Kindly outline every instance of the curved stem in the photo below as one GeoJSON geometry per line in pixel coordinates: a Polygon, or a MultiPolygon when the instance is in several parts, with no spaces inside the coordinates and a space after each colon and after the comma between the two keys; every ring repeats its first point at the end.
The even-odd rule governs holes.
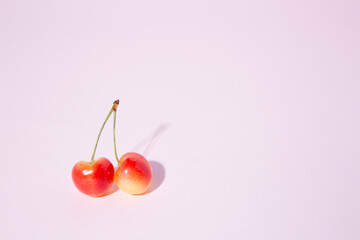
{"type": "Polygon", "coordinates": [[[120,164],[120,162],[117,154],[116,143],[115,131],[116,121],[116,111],[114,111],[113,126],[113,140],[114,146],[115,158],[118,163],[119,166],[120,164]]]}
{"type": "MultiPolygon", "coordinates": [[[[90,163],[91,165],[94,161],[94,158],[98,143],[102,132],[105,125],[109,118],[112,113],[112,112],[116,113],[116,110],[119,103],[119,100],[115,100],[117,101],[114,101],[113,105],[104,122],[102,125],[102,126],[98,135],[97,139],[93,152],[90,163]]],[[[114,118],[115,116],[117,114],[114,114],[114,118]]],[[[116,158],[117,160],[117,156],[116,154],[116,158]]]]}
{"type": "Polygon", "coordinates": [[[100,137],[104,127],[106,123],[113,111],[113,109],[111,109],[106,118],[103,124],[102,125],[102,126],[98,135],[97,139],[93,152],[91,159],[90,164],[94,162],[94,158],[97,147],[99,140],[100,137]]]}

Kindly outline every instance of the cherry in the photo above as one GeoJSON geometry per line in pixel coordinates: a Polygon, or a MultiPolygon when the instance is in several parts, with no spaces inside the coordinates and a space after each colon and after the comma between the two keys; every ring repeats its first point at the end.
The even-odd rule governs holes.
{"type": "Polygon", "coordinates": [[[151,183],[152,179],[152,170],[151,166],[147,160],[141,154],[130,152],[125,154],[121,157],[119,161],[121,162],[116,171],[114,179],[117,186],[122,190],[128,193],[133,194],[141,194],[145,192],[149,187],[151,183]]]}
{"type": "Polygon", "coordinates": [[[126,153],[118,160],[116,148],[115,132],[116,112],[115,110],[114,114],[113,127],[113,138],[115,154],[116,159],[118,163],[118,168],[115,173],[114,179],[117,186],[122,190],[128,193],[133,194],[141,194],[145,192],[150,187],[152,180],[152,169],[150,164],[145,157],[140,154],[133,152],[126,153]]]}
{"type": "Polygon", "coordinates": [[[111,162],[106,158],[102,157],[95,160],[92,164],[91,162],[81,161],[75,164],[72,171],[72,178],[74,183],[78,190],[87,195],[95,197],[105,194],[112,184],[114,179],[114,168],[111,162]]]}
{"type": "MultiPolygon", "coordinates": [[[[72,170],[72,179],[75,185],[79,191],[87,195],[94,197],[100,196],[104,194],[108,191],[112,184],[114,180],[114,168],[111,162],[107,158],[101,157],[96,160],[94,158],[100,136],[105,125],[110,116],[113,112],[115,113],[120,100],[115,100],[113,105],[102,126],[98,135],[97,139],[90,162],[82,161],[75,164],[72,170]]],[[[116,157],[117,160],[117,154],[116,157]]]]}

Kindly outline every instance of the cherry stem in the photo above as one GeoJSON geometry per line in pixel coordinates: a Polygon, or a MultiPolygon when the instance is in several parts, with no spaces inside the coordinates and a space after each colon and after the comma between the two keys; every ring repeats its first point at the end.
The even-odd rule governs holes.
{"type": "Polygon", "coordinates": [[[90,163],[91,165],[94,161],[94,158],[97,147],[101,134],[106,123],[111,115],[114,111],[116,112],[117,107],[119,103],[119,100],[115,100],[117,101],[114,101],[113,105],[104,122],[103,123],[99,133],[97,139],[93,152],[90,163]]]}
{"type": "Polygon", "coordinates": [[[114,111],[113,127],[113,140],[114,146],[115,158],[118,163],[119,166],[120,164],[120,162],[117,154],[116,143],[116,139],[115,135],[116,136],[115,132],[116,120],[116,111],[114,111]]]}

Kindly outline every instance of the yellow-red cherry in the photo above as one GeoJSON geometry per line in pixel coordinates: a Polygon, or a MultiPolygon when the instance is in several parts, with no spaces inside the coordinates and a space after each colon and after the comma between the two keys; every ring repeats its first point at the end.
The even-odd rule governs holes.
{"type": "Polygon", "coordinates": [[[152,180],[152,169],[150,164],[145,157],[140,154],[134,152],[130,152],[123,155],[119,160],[120,164],[117,169],[115,173],[114,179],[117,186],[122,190],[128,193],[133,194],[140,194],[145,193],[151,184],[152,180]]]}

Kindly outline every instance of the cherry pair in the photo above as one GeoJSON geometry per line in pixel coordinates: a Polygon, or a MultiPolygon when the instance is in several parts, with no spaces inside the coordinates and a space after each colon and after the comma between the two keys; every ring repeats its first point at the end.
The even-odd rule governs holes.
{"type": "Polygon", "coordinates": [[[119,188],[124,191],[131,194],[143,194],[149,187],[152,180],[152,168],[148,161],[141,155],[137,153],[131,152],[124,154],[119,160],[116,149],[115,132],[116,112],[119,104],[119,100],[115,100],[113,105],[102,126],[98,135],[92,157],[90,162],[82,161],[76,163],[72,170],[72,178],[74,183],[78,190],[87,195],[95,197],[104,195],[110,188],[114,181],[119,188]],[[100,136],[105,125],[112,113],[114,114],[113,127],[113,138],[115,155],[118,165],[116,172],[111,162],[106,157],[101,157],[96,160],[94,158],[100,136]]]}

